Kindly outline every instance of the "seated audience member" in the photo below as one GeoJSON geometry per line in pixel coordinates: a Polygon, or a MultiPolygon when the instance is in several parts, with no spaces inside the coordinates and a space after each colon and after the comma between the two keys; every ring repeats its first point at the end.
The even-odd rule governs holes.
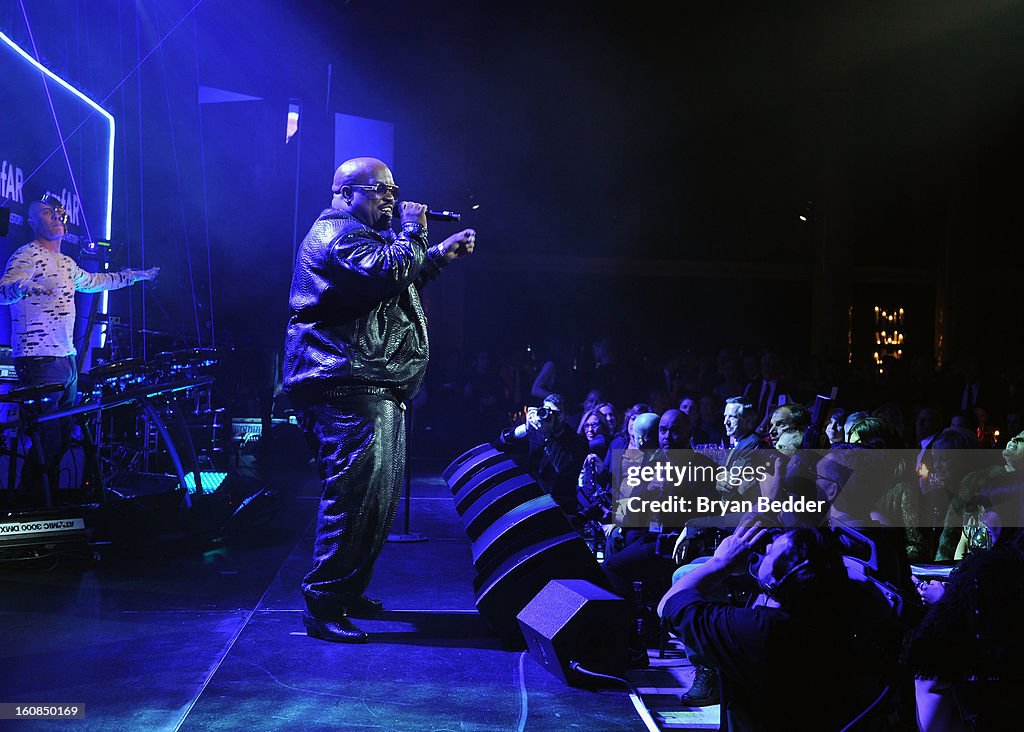
{"type": "Polygon", "coordinates": [[[587,440],[572,430],[566,422],[562,409],[563,401],[561,395],[551,394],[544,399],[541,409],[533,407],[528,409],[525,423],[502,431],[495,446],[499,450],[525,455],[528,471],[545,492],[549,493],[567,515],[574,520],[577,514],[577,503],[576,494],[578,479],[588,448],[587,440]]]}
{"type": "Polygon", "coordinates": [[[719,380],[712,389],[711,392],[714,396],[723,401],[733,395],[741,393],[745,386],[745,382],[740,364],[735,357],[720,358],[719,369],[719,380]]]}
{"type": "Polygon", "coordinates": [[[618,431],[619,427],[618,414],[614,405],[609,402],[602,402],[595,408],[601,416],[606,420],[608,436],[609,441],[618,431]]]}
{"type": "MultiPolygon", "coordinates": [[[[607,553],[602,567],[613,590],[629,601],[638,617],[643,617],[644,608],[635,606],[634,583],[641,582],[646,595],[659,597],[667,588],[676,565],[671,554],[671,545],[692,513],[684,510],[660,513],[645,508],[641,505],[621,514],[616,522],[622,526],[623,546],[607,553]]],[[[693,501],[699,496],[710,497],[715,494],[714,481],[715,463],[708,458],[689,449],[689,426],[687,417],[680,410],[671,409],[657,420],[653,414],[642,415],[635,421],[636,441],[648,451],[657,447],[645,461],[648,466],[675,466],[688,469],[695,477],[679,481],[648,481],[632,488],[624,488],[622,494],[638,497],[643,500],[662,503],[675,499],[693,501]],[[656,430],[656,442],[651,439],[652,430],[656,430]]]]}
{"type": "Polygon", "coordinates": [[[782,433],[775,447],[775,457],[767,465],[764,477],[757,480],[761,496],[772,501],[786,501],[790,498],[804,499],[803,507],[798,511],[785,511],[773,517],[782,525],[793,528],[805,526],[826,526],[829,513],[829,503],[818,490],[816,466],[823,454],[823,450],[803,449],[801,432],[790,430],[782,433]]]}
{"type": "Polygon", "coordinates": [[[845,432],[847,443],[848,441],[853,427],[860,421],[871,416],[869,412],[860,410],[849,412],[846,418],[844,425],[844,434],[845,432]]]}
{"type": "MultiPolygon", "coordinates": [[[[939,540],[935,558],[940,561],[960,560],[968,553],[991,546],[986,531],[979,531],[977,510],[979,506],[974,500],[982,491],[995,491],[1001,489],[1008,491],[1008,496],[1024,491],[1024,432],[1009,439],[1001,453],[999,462],[966,473],[960,483],[957,494],[950,503],[939,540]]],[[[991,451],[986,450],[975,453],[982,459],[990,455],[991,451]]]]}
{"type": "Polygon", "coordinates": [[[914,439],[910,434],[911,431],[907,423],[906,417],[902,408],[897,404],[891,402],[887,402],[876,407],[872,412],[872,416],[878,418],[885,420],[892,425],[899,438],[900,443],[899,447],[904,448],[913,445],[914,439]]]}
{"type": "Polygon", "coordinates": [[[747,389],[744,394],[755,406],[757,410],[759,423],[755,430],[761,435],[766,435],[768,431],[770,418],[773,411],[784,398],[788,402],[788,388],[782,377],[782,358],[776,353],[770,351],[762,354],[760,361],[761,379],[747,385],[747,389]]]}
{"type": "Polygon", "coordinates": [[[608,449],[610,434],[605,416],[594,407],[582,418],[578,432],[588,441],[588,452],[583,463],[578,481],[578,499],[579,509],[587,520],[598,521],[602,518],[603,510],[607,508],[607,500],[604,494],[606,486],[598,481],[597,477],[608,449]]]}
{"type": "Polygon", "coordinates": [[[620,431],[614,435],[610,444],[610,449],[624,449],[631,446],[633,437],[632,424],[638,414],[649,413],[653,411],[652,407],[646,403],[635,403],[625,411],[620,431]]]}
{"type": "Polygon", "coordinates": [[[622,457],[624,451],[637,449],[633,439],[633,423],[636,417],[640,414],[653,412],[651,406],[645,403],[636,403],[625,412],[621,431],[612,436],[602,464],[595,474],[597,481],[606,488],[611,488],[612,477],[616,472],[621,470],[621,466],[613,464],[613,461],[622,457]]]}
{"type": "Polygon", "coordinates": [[[581,420],[578,433],[588,440],[590,456],[594,456],[602,462],[608,449],[611,437],[608,427],[608,423],[602,414],[595,408],[587,412],[581,420]]]}
{"type": "Polygon", "coordinates": [[[944,427],[944,422],[940,409],[935,406],[925,406],[918,410],[915,416],[915,447],[922,450],[926,449],[944,427]]]}
{"type": "MultiPolygon", "coordinates": [[[[958,561],[983,551],[1013,545],[1023,539],[1020,535],[1024,530],[1024,486],[1018,476],[1015,482],[987,486],[980,489],[968,499],[963,515],[960,545],[956,551],[958,561]]],[[[945,581],[936,579],[914,581],[925,605],[932,605],[944,595],[945,581]]],[[[954,566],[953,573],[958,572],[963,563],[954,566]]]]}
{"type": "Polygon", "coordinates": [[[903,446],[903,441],[893,424],[886,419],[873,416],[864,416],[851,426],[847,432],[847,443],[855,444],[865,448],[898,450],[903,446]]]}
{"type": "Polygon", "coordinates": [[[815,467],[818,495],[829,503],[828,519],[829,525],[852,527],[875,543],[877,549],[878,577],[896,588],[902,596],[913,599],[917,597],[912,582],[905,531],[900,527],[883,525],[873,515],[880,498],[898,478],[905,467],[898,452],[867,448],[857,444],[844,443],[823,452],[815,467]]]}
{"type": "Polygon", "coordinates": [[[897,619],[891,607],[873,587],[851,580],[829,530],[795,529],[775,535],[758,565],[749,564],[753,552],[767,537],[765,530],[756,524],[739,528],[719,545],[711,559],[677,581],[662,599],[657,610],[684,643],[719,672],[722,728],[732,730],[840,730],[870,708],[862,729],[875,729],[893,713],[895,693],[882,694],[889,683],[898,684],[895,669],[897,619]],[[762,601],[746,607],[735,607],[712,601],[709,594],[731,575],[749,568],[765,592],[762,601]],[[881,697],[884,701],[872,708],[872,703],[881,697]]]}
{"type": "Polygon", "coordinates": [[[966,732],[1013,729],[1020,719],[1020,690],[1024,688],[1024,623],[1024,532],[1018,530],[1001,535],[992,549],[968,556],[953,571],[940,598],[929,606],[924,618],[911,633],[906,652],[906,663],[916,676],[918,724],[922,732],[966,732]]]}
{"type": "Polygon", "coordinates": [[[811,425],[811,415],[809,411],[804,405],[796,403],[789,403],[778,407],[770,414],[768,435],[774,447],[779,450],[779,441],[785,432],[796,432],[800,437],[800,446],[812,448],[818,446],[818,438],[811,425]]]}
{"type": "MultiPolygon", "coordinates": [[[[614,477],[619,481],[614,494],[618,507],[618,514],[614,517],[619,525],[623,525],[622,519],[626,499],[638,494],[644,489],[640,486],[631,484],[630,474],[632,469],[654,464],[658,440],[658,427],[661,417],[652,411],[636,415],[631,421],[631,435],[630,445],[623,453],[620,463],[620,474],[614,477]]],[[[620,535],[620,539],[614,546],[610,541],[606,557],[616,552],[622,542],[629,544],[642,534],[642,528],[626,525],[620,535]]]]}
{"type": "Polygon", "coordinates": [[[595,389],[591,389],[587,394],[583,401],[576,409],[569,412],[566,417],[570,424],[576,424],[579,430],[582,426],[583,417],[593,410],[604,401],[599,390],[595,389]]]}
{"type": "MultiPolygon", "coordinates": [[[[762,456],[757,453],[766,447],[755,431],[757,424],[757,413],[754,404],[744,397],[732,397],[727,400],[723,412],[723,422],[727,452],[723,466],[729,470],[741,470],[745,467],[755,467],[763,462],[762,456]]],[[[750,480],[737,486],[727,481],[719,482],[718,489],[724,499],[733,500],[744,497],[757,488],[756,481],[750,480]]]]}
{"type": "Polygon", "coordinates": [[[748,451],[762,448],[764,444],[755,431],[757,420],[756,410],[753,404],[744,397],[732,397],[726,400],[723,412],[723,422],[725,437],[725,447],[731,450],[748,451]]]}
{"type": "Polygon", "coordinates": [[[951,417],[947,428],[953,429],[957,429],[977,434],[979,424],[976,416],[974,412],[954,412],[951,417]]]}
{"type": "Polygon", "coordinates": [[[692,424],[695,419],[697,414],[696,410],[697,404],[697,398],[690,394],[686,394],[681,397],[678,407],[690,420],[692,424]]]}
{"type": "MultiPolygon", "coordinates": [[[[781,455],[769,481],[760,481],[763,496],[774,499],[784,499],[790,496],[817,501],[814,466],[820,455],[816,449],[820,443],[820,435],[812,425],[811,414],[804,405],[792,402],[775,409],[770,418],[769,436],[775,451],[781,455]],[[769,485],[768,493],[777,493],[777,495],[766,495],[766,489],[769,485]]],[[[824,522],[825,510],[812,515],[783,517],[783,521],[796,518],[800,525],[815,525],[824,522]]]]}
{"type": "Polygon", "coordinates": [[[831,410],[828,422],[825,428],[825,432],[829,447],[846,441],[846,437],[844,427],[845,420],[848,414],[847,410],[841,407],[836,407],[831,410]]]}
{"type": "Polygon", "coordinates": [[[691,416],[691,431],[693,445],[702,445],[721,444],[724,437],[721,426],[720,415],[722,414],[719,400],[711,394],[704,394],[698,399],[696,420],[691,416]]]}
{"type": "Polygon", "coordinates": [[[946,547],[940,550],[940,539],[947,521],[958,524],[963,511],[963,504],[953,507],[961,493],[964,478],[978,467],[976,460],[969,459],[973,452],[982,456],[977,439],[966,431],[949,428],[941,432],[933,441],[922,457],[919,474],[907,474],[884,493],[876,508],[875,518],[884,525],[905,527],[908,557],[913,563],[952,559],[959,537],[959,529],[947,533],[946,547]],[[957,517],[947,518],[952,507],[957,517]]]}

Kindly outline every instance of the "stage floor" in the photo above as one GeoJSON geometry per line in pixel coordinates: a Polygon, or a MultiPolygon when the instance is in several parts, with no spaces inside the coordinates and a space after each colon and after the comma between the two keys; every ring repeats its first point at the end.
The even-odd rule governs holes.
{"type": "MultiPolygon", "coordinates": [[[[355,621],[372,636],[366,646],[337,645],[307,638],[302,625],[299,583],[309,564],[318,488],[311,469],[275,479],[283,502],[272,520],[213,542],[173,540],[108,547],[95,558],[60,558],[0,564],[0,623],[5,629],[0,658],[4,668],[0,704],[85,704],[84,720],[19,721],[16,729],[181,730],[572,730],[717,729],[717,707],[687,711],[677,701],[693,673],[686,659],[671,645],[662,659],[652,650],[652,667],[625,674],[639,695],[622,688],[574,688],[551,674],[524,652],[504,650],[474,603],[471,548],[440,472],[445,465],[414,461],[408,533],[422,541],[390,541],[384,548],[368,593],[383,600],[387,611],[376,619],[355,621]]],[[[392,534],[397,540],[407,529],[401,507],[392,534]]]]}

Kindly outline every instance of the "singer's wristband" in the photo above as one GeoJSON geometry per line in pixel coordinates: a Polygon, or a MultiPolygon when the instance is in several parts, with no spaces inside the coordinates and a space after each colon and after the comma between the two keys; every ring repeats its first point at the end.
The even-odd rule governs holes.
{"type": "Polygon", "coordinates": [[[402,224],[402,229],[403,233],[427,237],[427,227],[417,222],[406,222],[402,224]]]}
{"type": "Polygon", "coordinates": [[[427,253],[427,257],[433,264],[439,268],[445,267],[448,263],[448,262],[441,244],[437,244],[428,248],[427,253]]]}

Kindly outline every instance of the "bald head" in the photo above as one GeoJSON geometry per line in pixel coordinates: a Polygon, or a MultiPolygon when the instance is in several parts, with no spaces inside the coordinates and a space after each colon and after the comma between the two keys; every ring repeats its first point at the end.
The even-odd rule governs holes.
{"type": "Polygon", "coordinates": [[[376,230],[384,230],[390,226],[396,200],[397,191],[391,171],[383,161],[370,157],[359,157],[345,161],[336,169],[332,183],[332,207],[345,212],[365,224],[376,230]],[[389,187],[383,196],[371,188],[380,182],[389,187]]]}
{"type": "Polygon", "coordinates": [[[59,242],[67,232],[63,221],[64,209],[43,201],[34,200],[28,206],[28,224],[37,240],[52,242],[59,242]]]}
{"type": "Polygon", "coordinates": [[[340,194],[344,185],[352,183],[365,184],[369,182],[370,178],[380,171],[387,171],[388,167],[383,161],[370,157],[358,157],[343,162],[335,172],[332,185],[332,193],[340,194]]]}
{"type": "Polygon", "coordinates": [[[638,448],[645,449],[650,449],[656,445],[659,421],[659,417],[656,413],[650,412],[637,415],[634,420],[632,430],[635,444],[638,448]]]}
{"type": "Polygon", "coordinates": [[[659,421],[658,439],[659,447],[664,450],[690,449],[690,421],[688,415],[677,409],[669,409],[661,417],[659,421]]]}

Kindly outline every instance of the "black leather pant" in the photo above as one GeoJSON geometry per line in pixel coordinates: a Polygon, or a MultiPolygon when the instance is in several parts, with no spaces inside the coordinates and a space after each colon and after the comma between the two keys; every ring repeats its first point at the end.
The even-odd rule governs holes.
{"type": "Polygon", "coordinates": [[[373,566],[389,533],[403,485],[406,455],[404,410],[398,403],[385,397],[361,395],[342,398],[327,404],[318,404],[304,409],[301,425],[315,450],[322,486],[313,556],[313,566],[303,580],[302,589],[307,605],[314,614],[324,614],[345,607],[347,598],[364,592],[370,581],[373,566]]]}

